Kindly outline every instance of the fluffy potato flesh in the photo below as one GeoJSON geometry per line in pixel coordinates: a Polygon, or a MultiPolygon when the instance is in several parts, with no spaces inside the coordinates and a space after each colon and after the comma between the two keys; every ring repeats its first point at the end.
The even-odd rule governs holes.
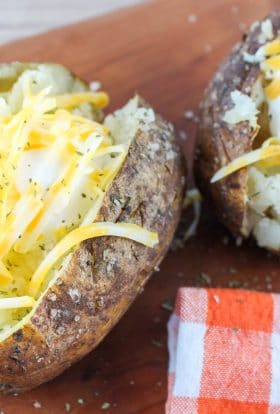
{"type": "Polygon", "coordinates": [[[112,235],[127,238],[151,247],[158,243],[156,234],[134,224],[125,223],[94,223],[106,193],[126,158],[130,144],[140,124],[146,125],[155,120],[153,109],[138,108],[138,97],[134,98],[121,110],[107,117],[103,124],[99,123],[102,109],[108,102],[107,94],[90,92],[86,84],[76,78],[63,66],[47,64],[24,64],[16,63],[11,65],[0,64],[0,173],[0,332],[0,340],[4,340],[26,323],[34,313],[46,291],[68,264],[72,249],[77,248],[82,241],[95,237],[112,235]]]}
{"type": "Polygon", "coordinates": [[[254,55],[245,54],[244,59],[260,66],[260,74],[252,89],[251,97],[236,90],[230,93],[233,105],[225,114],[224,121],[233,126],[241,121],[248,121],[254,131],[253,150],[238,157],[218,171],[212,179],[213,183],[245,167],[248,171],[247,186],[247,193],[244,194],[247,211],[247,234],[252,233],[260,246],[276,251],[280,251],[280,37],[260,47],[254,55]]]}

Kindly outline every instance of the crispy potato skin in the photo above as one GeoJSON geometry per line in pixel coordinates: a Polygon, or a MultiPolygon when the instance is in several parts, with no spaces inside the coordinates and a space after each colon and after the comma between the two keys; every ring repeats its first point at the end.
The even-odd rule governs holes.
{"type": "MultiPolygon", "coordinates": [[[[236,235],[248,236],[246,203],[247,183],[247,170],[243,169],[214,184],[209,182],[216,171],[237,157],[252,150],[254,132],[246,121],[231,126],[222,120],[226,111],[232,107],[230,93],[236,89],[248,95],[259,76],[260,70],[258,65],[245,62],[243,56],[243,52],[254,54],[261,45],[258,39],[261,32],[261,23],[256,23],[251,28],[248,34],[244,36],[243,41],[235,46],[230,54],[220,66],[205,92],[200,108],[200,118],[197,139],[197,145],[195,167],[195,174],[199,185],[203,193],[211,199],[220,220],[236,235]]],[[[272,22],[275,38],[280,27],[280,12],[276,11],[267,16],[272,22]]]]}
{"type": "MultiPolygon", "coordinates": [[[[113,327],[141,290],[156,266],[161,262],[171,241],[180,216],[183,194],[184,170],[180,150],[172,127],[158,115],[149,130],[138,131],[131,145],[127,159],[107,194],[97,220],[130,222],[139,224],[148,229],[158,232],[160,243],[153,250],[132,241],[114,237],[104,237],[85,242],[74,252],[66,269],[57,281],[47,291],[31,319],[26,325],[0,344],[0,389],[2,393],[12,393],[25,391],[53,378],[93,349],[113,327]],[[158,150],[152,149],[157,147],[154,143],[160,144],[158,150]]],[[[149,107],[142,100],[140,106],[149,107]]]]}

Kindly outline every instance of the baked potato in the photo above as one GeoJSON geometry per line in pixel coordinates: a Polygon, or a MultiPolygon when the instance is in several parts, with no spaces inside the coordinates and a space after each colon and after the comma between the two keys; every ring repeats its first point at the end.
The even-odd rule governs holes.
{"type": "Polygon", "coordinates": [[[252,235],[260,246],[276,252],[280,252],[280,102],[280,40],[279,36],[280,24],[280,10],[273,12],[261,22],[254,23],[241,42],[233,48],[231,53],[219,68],[205,93],[200,109],[195,169],[197,179],[202,191],[211,199],[220,219],[235,235],[247,238],[252,235]]]}
{"type": "Polygon", "coordinates": [[[172,125],[163,120],[141,97],[135,96],[122,108],[103,119],[102,110],[108,100],[106,93],[90,91],[88,86],[60,65],[12,63],[0,65],[0,278],[0,391],[7,394],[25,391],[51,379],[95,348],[128,308],[166,252],[172,239],[180,214],[184,184],[184,171],[180,151],[172,125]]]}

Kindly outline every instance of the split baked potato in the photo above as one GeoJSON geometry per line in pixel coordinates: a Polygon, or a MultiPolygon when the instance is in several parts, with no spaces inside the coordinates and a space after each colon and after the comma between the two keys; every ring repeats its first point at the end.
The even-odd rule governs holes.
{"type": "Polygon", "coordinates": [[[280,10],[273,12],[261,22],[255,22],[239,44],[235,46],[231,53],[219,68],[206,91],[201,105],[195,166],[196,176],[202,191],[210,197],[222,222],[236,235],[246,238],[252,235],[260,246],[276,252],[280,252],[280,105],[280,10]]]}
{"type": "Polygon", "coordinates": [[[56,376],[94,348],[113,327],[140,291],[155,267],[159,265],[172,239],[180,215],[184,183],[184,171],[180,152],[172,126],[155,113],[153,109],[137,95],[124,106],[103,120],[102,109],[109,99],[104,92],[91,92],[88,86],[59,64],[0,64],[0,290],[0,392],[5,393],[17,393],[34,387],[56,376]]]}

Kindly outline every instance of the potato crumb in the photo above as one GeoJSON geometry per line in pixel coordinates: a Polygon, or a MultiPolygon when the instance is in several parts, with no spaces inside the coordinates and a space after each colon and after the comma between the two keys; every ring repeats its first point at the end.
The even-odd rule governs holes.
{"type": "Polygon", "coordinates": [[[82,398],[78,398],[78,401],[77,399],[78,404],[83,405],[84,403],[84,399],[82,398]]]}
{"type": "Polygon", "coordinates": [[[111,406],[112,405],[108,402],[104,402],[101,407],[102,410],[106,410],[110,408],[111,406]]]}
{"type": "Polygon", "coordinates": [[[194,112],[192,110],[188,110],[184,112],[184,117],[189,120],[195,119],[194,118],[194,112]]]}
{"type": "Polygon", "coordinates": [[[71,404],[67,402],[65,404],[65,410],[66,412],[70,412],[71,410],[71,404]]]}
{"type": "Polygon", "coordinates": [[[184,141],[187,140],[188,137],[186,132],[183,130],[179,130],[178,134],[179,134],[180,139],[184,141]]]}
{"type": "Polygon", "coordinates": [[[42,407],[42,406],[40,402],[39,401],[35,401],[33,404],[33,407],[37,409],[43,408],[42,407]]]}
{"type": "Polygon", "coordinates": [[[95,80],[91,82],[90,81],[89,87],[91,91],[95,92],[101,89],[101,85],[102,86],[100,81],[96,80],[95,80]]]}
{"type": "Polygon", "coordinates": [[[186,241],[191,237],[195,235],[196,235],[197,229],[200,219],[201,213],[201,209],[202,197],[198,189],[197,188],[193,188],[193,189],[187,191],[186,195],[184,199],[184,208],[186,208],[192,205],[193,207],[194,213],[194,217],[191,223],[186,231],[184,235],[184,241],[186,241]]]}
{"type": "Polygon", "coordinates": [[[195,14],[192,14],[188,15],[187,19],[189,23],[196,23],[197,21],[197,16],[195,14]]]}
{"type": "Polygon", "coordinates": [[[259,112],[254,101],[249,96],[244,94],[237,90],[231,92],[231,98],[234,105],[233,108],[229,109],[225,114],[223,120],[230,124],[236,124],[243,121],[249,121],[250,127],[257,128],[257,116],[259,112]]]}

